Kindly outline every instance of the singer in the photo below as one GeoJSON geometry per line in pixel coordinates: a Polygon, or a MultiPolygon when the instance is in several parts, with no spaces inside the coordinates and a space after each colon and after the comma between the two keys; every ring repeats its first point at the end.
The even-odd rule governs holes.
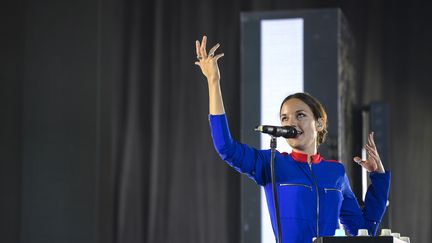
{"type": "MultiPolygon", "coordinates": [[[[281,125],[294,127],[297,131],[297,136],[285,139],[293,149],[291,154],[277,152],[275,158],[275,164],[277,188],[279,203],[282,234],[282,243],[311,243],[313,237],[324,236],[333,236],[340,220],[346,231],[351,235],[356,235],[359,229],[368,229],[370,235],[375,235],[379,224],[385,211],[390,185],[390,172],[384,169],[374,142],[373,133],[368,136],[368,143],[363,146],[367,152],[367,159],[363,162],[358,156],[354,157],[354,161],[369,171],[369,176],[372,183],[367,191],[364,208],[360,208],[352,191],[342,163],[323,159],[318,152],[319,145],[324,142],[327,131],[327,117],[324,107],[311,95],[304,93],[296,93],[285,98],[282,102],[280,108],[280,119],[281,125]]],[[[270,174],[270,150],[259,150],[233,140],[230,134],[225,113],[220,85],[220,74],[217,62],[224,54],[215,54],[219,44],[212,47],[207,54],[206,47],[207,39],[205,35],[200,42],[196,40],[196,48],[197,60],[195,64],[199,66],[207,80],[209,92],[209,121],[214,145],[221,158],[234,168],[250,177],[259,185],[264,187],[274,233],[277,241],[270,174]]]]}

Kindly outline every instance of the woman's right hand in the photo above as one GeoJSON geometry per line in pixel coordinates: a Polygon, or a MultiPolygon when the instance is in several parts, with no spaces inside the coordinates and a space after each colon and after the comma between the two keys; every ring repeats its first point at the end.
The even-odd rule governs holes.
{"type": "Polygon", "coordinates": [[[207,79],[209,83],[212,82],[219,82],[220,78],[220,74],[217,62],[219,58],[220,58],[225,55],[223,53],[216,55],[215,56],[215,52],[220,45],[219,44],[219,43],[212,47],[207,54],[206,48],[207,38],[206,36],[203,36],[201,43],[197,40],[196,43],[196,52],[198,61],[194,63],[197,65],[201,68],[202,73],[204,74],[207,79]]]}
{"type": "Polygon", "coordinates": [[[220,57],[224,56],[223,53],[216,55],[214,53],[220,45],[218,43],[210,49],[207,55],[206,47],[207,37],[203,36],[201,43],[197,40],[196,43],[196,52],[198,61],[194,63],[200,67],[202,72],[206,77],[208,82],[209,94],[209,113],[213,115],[217,115],[225,113],[220,85],[219,81],[220,79],[220,74],[217,62],[220,57]]]}

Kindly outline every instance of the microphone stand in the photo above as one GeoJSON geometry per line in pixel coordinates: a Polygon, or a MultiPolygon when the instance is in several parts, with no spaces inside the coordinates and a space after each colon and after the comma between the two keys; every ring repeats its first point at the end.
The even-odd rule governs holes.
{"type": "Polygon", "coordinates": [[[277,192],[276,182],[275,169],[275,164],[274,166],[275,160],[275,153],[277,145],[276,137],[272,136],[271,137],[270,143],[271,153],[270,161],[271,177],[272,186],[273,202],[274,210],[276,221],[277,235],[278,241],[276,242],[281,243],[282,241],[282,234],[280,220],[277,192]]]}

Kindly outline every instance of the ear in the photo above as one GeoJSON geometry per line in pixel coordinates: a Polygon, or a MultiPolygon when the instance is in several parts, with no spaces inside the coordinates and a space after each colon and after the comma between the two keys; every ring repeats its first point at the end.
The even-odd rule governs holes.
{"type": "Polygon", "coordinates": [[[319,118],[316,123],[316,128],[318,132],[322,131],[324,128],[324,122],[322,118],[319,118]]]}

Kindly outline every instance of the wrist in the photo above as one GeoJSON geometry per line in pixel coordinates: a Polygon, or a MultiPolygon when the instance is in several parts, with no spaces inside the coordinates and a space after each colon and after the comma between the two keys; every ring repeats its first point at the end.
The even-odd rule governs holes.
{"type": "Polygon", "coordinates": [[[382,166],[378,166],[378,168],[374,171],[372,172],[379,173],[385,173],[385,170],[383,166],[381,165],[382,166]]]}
{"type": "Polygon", "coordinates": [[[214,83],[212,84],[219,83],[220,79],[219,77],[211,77],[207,78],[207,80],[209,84],[214,83]]]}
{"type": "Polygon", "coordinates": [[[219,79],[208,79],[208,83],[209,89],[215,88],[219,88],[220,84],[219,79]]]}

